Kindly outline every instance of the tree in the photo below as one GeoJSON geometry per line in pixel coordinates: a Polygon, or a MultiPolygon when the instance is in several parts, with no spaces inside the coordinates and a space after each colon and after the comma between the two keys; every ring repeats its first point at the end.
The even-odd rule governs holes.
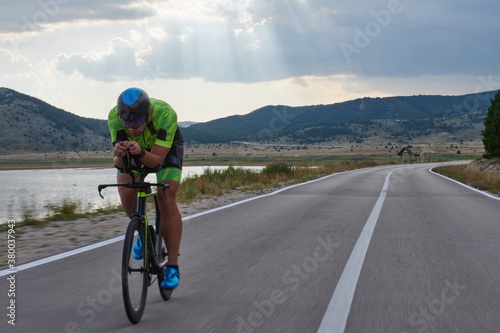
{"type": "Polygon", "coordinates": [[[491,105],[488,109],[488,113],[486,117],[484,122],[485,128],[482,133],[483,137],[483,142],[485,150],[483,157],[488,158],[500,158],[500,92],[499,90],[491,101],[491,105]]]}

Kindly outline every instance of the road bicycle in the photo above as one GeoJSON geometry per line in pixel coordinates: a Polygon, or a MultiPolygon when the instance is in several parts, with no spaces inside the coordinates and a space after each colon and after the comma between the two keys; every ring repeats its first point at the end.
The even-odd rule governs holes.
{"type": "Polygon", "coordinates": [[[158,194],[166,195],[165,191],[169,188],[168,184],[149,183],[144,180],[148,174],[157,171],[145,167],[135,158],[129,156],[124,158],[124,172],[130,175],[132,180],[128,183],[116,184],[102,184],[98,186],[99,195],[104,198],[100,191],[108,187],[121,187],[137,189],[137,209],[133,211],[124,239],[122,261],[122,291],[125,310],[129,320],[134,324],[139,322],[144,312],[148,288],[157,280],[161,297],[166,301],[170,299],[173,289],[163,289],[161,286],[167,262],[167,254],[160,224],[160,212],[158,204],[158,194]],[[155,218],[155,227],[150,225],[146,212],[147,198],[154,198],[155,218]],[[133,249],[139,236],[142,243],[142,256],[135,254],[142,259],[135,259],[133,249]],[[151,187],[158,186],[158,192],[152,192],[151,187]]]}

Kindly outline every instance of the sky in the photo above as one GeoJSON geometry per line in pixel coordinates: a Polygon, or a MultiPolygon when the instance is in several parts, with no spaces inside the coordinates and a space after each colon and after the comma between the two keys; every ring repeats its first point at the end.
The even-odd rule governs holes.
{"type": "Polygon", "coordinates": [[[14,1],[0,0],[0,85],[43,100],[54,106],[84,117],[105,119],[122,91],[130,87],[142,87],[152,97],[164,100],[176,110],[179,120],[202,122],[237,114],[246,114],[265,105],[286,105],[293,106],[331,104],[364,97],[408,96],[425,94],[440,95],[458,95],[500,89],[500,3],[496,0],[244,0],[237,1],[219,0],[22,0],[14,1]]]}

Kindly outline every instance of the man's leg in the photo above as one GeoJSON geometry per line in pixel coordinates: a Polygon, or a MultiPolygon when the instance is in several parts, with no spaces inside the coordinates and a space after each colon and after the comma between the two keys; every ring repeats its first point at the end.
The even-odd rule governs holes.
{"type": "MultiPolygon", "coordinates": [[[[132,209],[136,207],[137,191],[136,189],[125,188],[120,186],[118,190],[120,196],[122,207],[124,211],[129,218],[132,214],[132,209]]],[[[131,178],[128,174],[122,173],[117,173],[117,183],[126,183],[130,182],[131,178]]]]}
{"type": "Polygon", "coordinates": [[[180,213],[178,209],[176,198],[177,193],[181,183],[174,181],[163,181],[162,183],[170,184],[170,188],[165,191],[166,197],[161,189],[158,190],[159,205],[161,213],[161,227],[168,254],[168,264],[173,265],[178,265],[178,260],[182,231],[182,222],[180,213]]]}

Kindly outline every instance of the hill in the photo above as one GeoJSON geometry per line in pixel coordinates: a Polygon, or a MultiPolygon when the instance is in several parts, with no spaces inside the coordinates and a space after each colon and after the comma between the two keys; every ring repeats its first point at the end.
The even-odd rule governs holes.
{"type": "Polygon", "coordinates": [[[99,150],[110,149],[110,144],[107,126],[107,121],[80,117],[50,105],[40,100],[6,88],[0,88],[0,122],[2,126],[2,131],[0,137],[0,154],[8,154],[27,151],[34,152],[43,152],[77,150],[99,150]]]}
{"type": "Polygon", "coordinates": [[[191,126],[192,125],[196,124],[199,122],[185,121],[183,122],[178,122],[178,126],[182,128],[186,128],[191,126]]]}
{"type": "MultiPolygon", "coordinates": [[[[204,123],[186,123],[182,129],[186,143],[227,143],[232,141],[255,142],[276,142],[294,144],[306,144],[328,142],[344,142],[361,143],[367,141],[401,144],[420,143],[432,143],[438,140],[443,142],[480,141],[482,136],[483,123],[495,91],[457,96],[415,96],[379,98],[363,98],[336,104],[294,107],[286,106],[266,106],[245,115],[237,115],[214,120],[204,123]]],[[[21,152],[93,151],[110,149],[109,136],[106,120],[83,118],[48,104],[40,100],[6,88],[0,88],[0,122],[2,126],[0,137],[0,154],[4,155],[21,152]]]]}
{"type": "Polygon", "coordinates": [[[232,116],[194,125],[182,130],[187,142],[198,143],[212,143],[236,141],[259,141],[290,142],[304,144],[338,141],[363,142],[367,139],[400,142],[408,142],[416,141],[431,142],[437,137],[450,140],[480,140],[484,122],[490,102],[496,91],[458,96],[421,96],[374,98],[363,98],[336,104],[297,107],[281,106],[267,106],[245,115],[232,116]]]}

